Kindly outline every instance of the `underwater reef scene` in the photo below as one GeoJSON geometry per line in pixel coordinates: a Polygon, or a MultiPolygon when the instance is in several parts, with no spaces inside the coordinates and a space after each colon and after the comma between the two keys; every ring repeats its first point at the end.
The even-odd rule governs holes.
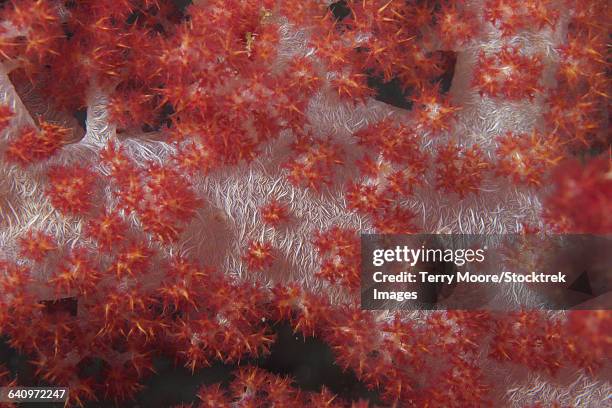
{"type": "MultiPolygon", "coordinates": [[[[366,310],[361,303],[361,237],[365,234],[518,234],[525,243],[505,260],[528,269],[547,250],[527,238],[537,235],[612,234],[612,165],[609,128],[610,86],[610,9],[604,0],[192,0],[0,0],[0,387],[67,387],[65,402],[28,404],[0,400],[0,407],[349,407],[446,408],[483,407],[550,408],[612,407],[612,318],[610,293],[592,299],[588,307],[560,311],[545,307],[527,282],[514,282],[489,293],[478,310],[366,310]]],[[[582,292],[596,292],[595,283],[581,280],[582,292]]]]}

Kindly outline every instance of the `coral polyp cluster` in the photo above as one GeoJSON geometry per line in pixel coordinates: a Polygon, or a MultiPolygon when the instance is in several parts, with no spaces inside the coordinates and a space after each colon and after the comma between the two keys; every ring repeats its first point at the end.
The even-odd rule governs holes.
{"type": "Polygon", "coordinates": [[[360,233],[609,234],[612,230],[612,175],[608,115],[610,88],[607,44],[609,13],[601,0],[342,0],[337,2],[265,0],[0,0],[0,338],[0,386],[69,386],[68,406],[301,407],[467,407],[604,406],[608,403],[612,316],[608,310],[553,312],[539,310],[530,288],[520,285],[496,295],[495,302],[512,306],[515,312],[445,310],[431,311],[371,311],[360,308],[360,233]],[[286,336],[322,350],[334,375],[305,380],[309,367],[289,367],[282,349],[286,336]],[[178,393],[154,403],[146,402],[166,362],[199,383],[189,399],[178,393]],[[17,357],[3,361],[3,350],[17,357]]]}

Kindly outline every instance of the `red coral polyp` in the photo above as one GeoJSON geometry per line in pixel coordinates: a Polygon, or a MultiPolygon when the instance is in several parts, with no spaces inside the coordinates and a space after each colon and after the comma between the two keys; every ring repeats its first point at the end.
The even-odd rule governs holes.
{"type": "Polygon", "coordinates": [[[414,107],[413,109],[416,123],[418,128],[429,131],[434,135],[442,131],[446,131],[450,128],[454,114],[460,109],[452,105],[448,96],[441,96],[439,84],[429,88],[422,87],[419,91],[418,95],[414,98],[414,107]]]}
{"type": "Polygon", "coordinates": [[[271,267],[276,257],[272,245],[268,242],[251,241],[248,246],[246,253],[243,258],[249,269],[253,271],[258,271],[271,267]]]}
{"type": "Polygon", "coordinates": [[[558,51],[561,59],[557,75],[558,79],[561,84],[566,83],[572,89],[591,84],[593,85],[597,83],[601,70],[605,65],[605,46],[600,38],[590,35],[573,37],[564,45],[559,47],[558,51]]]}
{"type": "Polygon", "coordinates": [[[108,271],[114,274],[120,279],[125,278],[132,278],[137,277],[145,272],[151,263],[151,258],[154,253],[145,243],[139,242],[132,242],[120,250],[108,271]]]}
{"type": "Polygon", "coordinates": [[[541,79],[543,68],[540,55],[525,55],[516,47],[504,46],[498,53],[492,53],[480,52],[472,83],[479,91],[481,95],[487,95],[493,97],[503,97],[511,100],[532,99],[542,91],[541,79]]]}
{"type": "Polygon", "coordinates": [[[415,224],[416,214],[409,209],[396,206],[377,215],[374,220],[374,226],[379,234],[412,234],[420,230],[415,224]]]}
{"type": "Polygon", "coordinates": [[[24,167],[49,158],[55,154],[59,149],[67,143],[72,131],[63,127],[45,122],[41,122],[39,130],[29,126],[20,129],[16,138],[8,144],[5,154],[8,161],[16,163],[24,167]]]}
{"type": "Polygon", "coordinates": [[[548,100],[548,111],[544,114],[544,118],[549,128],[554,130],[557,136],[571,148],[585,149],[597,143],[604,143],[607,136],[606,131],[606,122],[605,113],[602,109],[606,102],[590,93],[584,94],[577,98],[566,92],[557,91],[550,94],[548,100]]]}
{"type": "Polygon", "coordinates": [[[469,148],[458,147],[455,143],[451,142],[438,148],[437,161],[438,165],[436,171],[436,187],[441,190],[447,192],[453,192],[459,195],[461,199],[472,193],[477,193],[480,187],[486,171],[491,170],[491,163],[485,158],[481,149],[476,145],[469,148]]]}
{"type": "Polygon", "coordinates": [[[9,125],[11,120],[14,115],[14,113],[11,108],[5,105],[0,105],[0,132],[1,132],[6,129],[9,125]]]}
{"type": "Polygon", "coordinates": [[[91,237],[99,244],[101,249],[106,252],[111,251],[112,249],[126,240],[127,226],[125,223],[117,213],[105,211],[97,217],[90,220],[87,224],[85,230],[87,234],[91,237]]]}
{"type": "Polygon", "coordinates": [[[72,295],[76,295],[86,297],[94,293],[96,287],[102,276],[95,262],[95,259],[90,252],[82,248],[74,248],[62,262],[52,278],[51,282],[55,289],[56,294],[61,296],[72,295]]]}
{"type": "Polygon", "coordinates": [[[353,290],[359,287],[360,265],[360,241],[356,231],[334,227],[329,230],[322,232],[317,232],[313,243],[322,257],[322,263],[317,275],[333,284],[337,283],[353,290]]]}
{"type": "Polygon", "coordinates": [[[97,179],[97,175],[87,167],[81,166],[56,166],[49,169],[47,173],[49,180],[49,187],[47,193],[53,206],[60,212],[66,215],[83,215],[92,209],[94,204],[95,190],[97,179]]]}
{"type": "Polygon", "coordinates": [[[34,261],[39,262],[44,259],[57,248],[57,246],[54,240],[51,236],[40,231],[30,231],[19,240],[20,248],[20,254],[25,257],[34,261]]]}
{"type": "Polygon", "coordinates": [[[282,166],[288,171],[287,179],[293,184],[297,186],[306,186],[318,191],[325,185],[331,185],[333,178],[335,169],[343,164],[341,148],[337,145],[328,140],[320,140],[305,136],[299,138],[293,145],[294,156],[282,166]]]}
{"type": "Polygon", "coordinates": [[[550,0],[533,0],[526,2],[515,0],[489,0],[485,2],[484,13],[485,19],[493,24],[500,29],[504,37],[515,35],[523,31],[541,30],[546,27],[553,28],[559,19],[560,13],[556,4],[550,0]]]}
{"type": "Polygon", "coordinates": [[[289,218],[289,211],[286,205],[282,203],[277,200],[273,200],[260,208],[260,214],[263,222],[268,225],[274,227],[278,226],[283,223],[287,222],[289,218]]]}
{"type": "Polygon", "coordinates": [[[435,15],[438,23],[436,28],[444,49],[454,49],[467,43],[477,35],[479,26],[476,15],[471,11],[465,9],[466,5],[457,4],[456,2],[443,2],[440,11],[435,15]]]}
{"type": "Polygon", "coordinates": [[[558,140],[554,135],[544,135],[535,130],[530,134],[515,135],[510,133],[498,139],[499,146],[496,152],[498,159],[496,170],[496,174],[505,177],[510,177],[515,184],[522,184],[536,186],[540,185],[543,179],[551,170],[555,168],[563,156],[563,151],[561,145],[558,140]]]}
{"type": "MultiPolygon", "coordinates": [[[[422,139],[412,129],[405,125],[401,124],[396,124],[390,119],[386,119],[379,122],[366,126],[355,133],[354,136],[362,146],[373,149],[378,153],[382,154],[384,159],[396,164],[404,164],[412,166],[416,169],[424,169],[428,161],[428,156],[421,148],[422,139]]],[[[445,117],[451,112],[447,111],[438,113],[445,117]]],[[[429,99],[423,99],[423,105],[428,105],[429,99]]],[[[417,111],[416,115],[420,115],[422,111],[417,111]]],[[[430,104],[429,108],[434,108],[430,104]]],[[[438,123],[442,124],[444,121],[438,123]]]]}
{"type": "Polygon", "coordinates": [[[608,157],[599,157],[584,166],[575,160],[569,161],[558,167],[552,177],[554,181],[554,189],[545,201],[545,218],[557,231],[567,233],[575,233],[608,234],[612,232],[612,219],[609,209],[612,205],[612,163],[608,157]]]}

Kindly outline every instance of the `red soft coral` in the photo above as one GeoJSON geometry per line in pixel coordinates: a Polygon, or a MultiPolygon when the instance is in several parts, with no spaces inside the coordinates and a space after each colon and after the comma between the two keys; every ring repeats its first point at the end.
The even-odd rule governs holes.
{"type": "Polygon", "coordinates": [[[554,184],[554,189],[544,203],[545,211],[545,219],[560,232],[586,233],[597,234],[606,234],[612,232],[612,217],[609,212],[612,207],[612,161],[606,157],[599,157],[584,165],[575,160],[569,161],[560,166],[551,178],[554,184]]]}
{"type": "Polygon", "coordinates": [[[352,290],[359,288],[360,276],[360,242],[358,236],[355,231],[334,227],[329,230],[324,232],[317,232],[315,236],[314,244],[320,254],[324,258],[320,269],[316,275],[333,283],[338,283],[352,290]]]}
{"type": "Polygon", "coordinates": [[[11,120],[14,115],[14,113],[11,109],[11,108],[5,105],[0,105],[0,132],[1,132],[9,126],[11,120]]]}
{"type": "Polygon", "coordinates": [[[272,245],[267,242],[263,242],[251,241],[243,258],[249,269],[255,271],[264,269],[270,267],[273,263],[276,257],[272,245]]]}
{"type": "Polygon", "coordinates": [[[37,262],[42,261],[46,256],[54,251],[57,247],[55,241],[51,236],[40,231],[30,231],[19,240],[20,248],[20,255],[37,262]]]}
{"type": "Polygon", "coordinates": [[[436,28],[444,49],[454,49],[463,45],[473,39],[478,32],[478,23],[476,15],[470,10],[466,10],[466,5],[454,1],[442,2],[440,10],[436,15],[438,23],[436,28]]]}
{"type": "Polygon", "coordinates": [[[478,65],[474,73],[473,84],[479,91],[481,95],[488,95],[492,97],[504,97],[511,100],[533,99],[537,93],[542,92],[541,79],[543,67],[540,55],[525,55],[516,47],[505,46],[499,52],[489,54],[482,51],[479,55],[478,65]]]}
{"type": "Polygon", "coordinates": [[[535,130],[530,134],[516,135],[509,133],[498,139],[499,146],[496,152],[498,159],[496,170],[496,174],[503,177],[510,177],[515,184],[523,184],[535,186],[540,185],[544,176],[556,166],[563,156],[563,152],[557,138],[553,135],[545,135],[535,130]]]}
{"type": "Polygon", "coordinates": [[[260,214],[262,219],[264,223],[270,226],[276,227],[285,222],[289,219],[289,215],[287,206],[277,200],[272,200],[260,208],[260,214]]]}
{"type": "Polygon", "coordinates": [[[462,199],[470,193],[476,193],[479,189],[484,177],[484,173],[491,168],[491,165],[486,159],[481,149],[476,145],[469,148],[458,147],[455,143],[451,142],[446,145],[442,146],[438,149],[437,160],[438,165],[436,173],[436,185],[438,189],[448,192],[456,192],[462,199]]]}
{"type": "Polygon", "coordinates": [[[20,129],[16,138],[9,143],[6,150],[6,155],[7,161],[16,163],[24,167],[51,157],[55,153],[64,145],[68,142],[72,130],[53,124],[41,121],[39,130],[29,126],[20,129]]]}
{"type": "Polygon", "coordinates": [[[97,217],[90,220],[87,224],[85,228],[86,233],[94,239],[95,239],[103,251],[108,252],[126,240],[127,225],[125,223],[117,213],[106,210],[97,217]]]}
{"type": "Polygon", "coordinates": [[[417,127],[434,135],[438,133],[449,129],[455,113],[459,108],[452,105],[448,96],[441,95],[439,84],[429,88],[421,87],[418,94],[414,99],[414,114],[417,127]]]}
{"type": "Polygon", "coordinates": [[[47,173],[50,185],[47,193],[50,198],[51,202],[56,209],[66,215],[73,214],[78,215],[86,213],[93,208],[96,181],[97,177],[89,168],[82,166],[56,166],[49,169],[47,173]]]}
{"type": "Polygon", "coordinates": [[[301,136],[293,145],[292,148],[296,156],[284,164],[288,172],[288,180],[295,185],[303,185],[311,188],[315,190],[319,190],[325,185],[331,184],[335,168],[342,165],[343,161],[341,157],[342,151],[339,146],[328,140],[320,140],[305,136],[301,136]]]}

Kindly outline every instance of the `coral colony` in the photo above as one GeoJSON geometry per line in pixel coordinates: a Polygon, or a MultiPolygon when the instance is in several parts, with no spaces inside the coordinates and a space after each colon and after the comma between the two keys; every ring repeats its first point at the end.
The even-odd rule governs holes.
{"type": "Polygon", "coordinates": [[[367,233],[586,233],[612,233],[612,173],[608,128],[609,68],[607,64],[610,11],[602,0],[359,0],[338,2],[267,0],[1,0],[0,5],[0,281],[0,386],[68,387],[67,406],[298,407],[610,407],[609,357],[612,350],[612,316],[608,310],[548,311],[529,307],[529,288],[514,292],[515,311],[457,310],[369,311],[360,307],[360,234],[367,233]],[[286,328],[299,350],[314,344],[330,357],[334,375],[305,383],[304,374],[269,362],[279,351],[286,328]],[[201,380],[190,394],[169,401],[141,402],[167,376],[159,361],[201,380]],[[202,375],[218,367],[224,376],[202,375]]]}

